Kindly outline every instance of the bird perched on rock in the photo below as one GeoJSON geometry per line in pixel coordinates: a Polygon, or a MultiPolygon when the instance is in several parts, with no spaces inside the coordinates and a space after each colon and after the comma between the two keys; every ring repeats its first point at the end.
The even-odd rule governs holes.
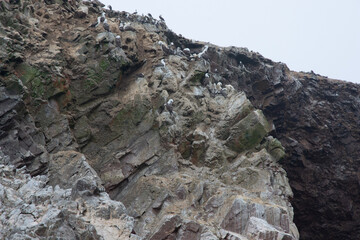
{"type": "Polygon", "coordinates": [[[121,48],[121,38],[118,34],[115,39],[115,41],[116,47],[117,47],[121,48]]]}
{"type": "Polygon", "coordinates": [[[243,63],[241,62],[243,61],[239,61],[239,65],[240,69],[244,69],[245,67],[243,63]]]}
{"type": "Polygon", "coordinates": [[[185,55],[189,58],[191,57],[191,53],[189,48],[184,48],[183,51],[185,55]]]}
{"type": "Polygon", "coordinates": [[[210,80],[207,86],[208,89],[211,97],[215,97],[216,91],[216,85],[215,83],[211,83],[210,80]]]}
{"type": "Polygon", "coordinates": [[[226,85],[225,86],[226,90],[227,88],[227,93],[230,94],[234,93],[235,91],[235,89],[232,85],[228,84],[226,85]]]}
{"type": "Polygon", "coordinates": [[[109,10],[112,11],[112,6],[110,5],[108,5],[109,10]]]}
{"type": "Polygon", "coordinates": [[[173,54],[173,51],[170,49],[169,48],[164,42],[160,41],[158,43],[161,47],[163,51],[164,54],[167,55],[173,54]]]}
{"type": "Polygon", "coordinates": [[[160,15],[159,14],[159,18],[161,21],[165,21],[163,17],[160,15]]]}
{"type": "Polygon", "coordinates": [[[171,41],[170,46],[169,48],[173,51],[175,51],[175,46],[173,42],[172,43],[171,41]]]}
{"type": "Polygon", "coordinates": [[[103,24],[103,29],[104,27],[105,31],[110,32],[110,27],[108,23],[107,24],[107,20],[106,18],[103,24]]]}
{"type": "Polygon", "coordinates": [[[124,22],[120,22],[119,25],[119,29],[120,31],[124,31],[125,23],[124,22]]]}
{"type": "Polygon", "coordinates": [[[91,27],[97,27],[100,23],[100,18],[99,16],[97,22],[94,23],[89,26],[91,27]]]}
{"type": "Polygon", "coordinates": [[[122,29],[120,25],[119,28],[121,31],[131,31],[135,32],[136,31],[134,27],[132,25],[131,27],[131,22],[126,22],[123,24],[123,28],[122,29]]]}
{"type": "Polygon", "coordinates": [[[166,64],[164,59],[161,59],[161,64],[163,64],[163,67],[166,67],[166,64]]]}
{"type": "Polygon", "coordinates": [[[102,15],[97,18],[97,22],[93,23],[90,27],[97,27],[99,24],[104,22],[105,20],[105,12],[103,12],[102,15]]]}
{"type": "Polygon", "coordinates": [[[219,81],[216,85],[216,93],[221,93],[222,85],[221,81],[220,83],[219,81]]]}
{"type": "Polygon", "coordinates": [[[138,12],[136,8],[134,13],[133,11],[133,13],[135,16],[138,12]]]}
{"type": "Polygon", "coordinates": [[[206,74],[208,74],[207,72],[205,75],[205,79],[204,77],[201,81],[201,84],[204,86],[209,86],[210,83],[211,85],[211,81],[209,77],[206,77],[206,74]]]}
{"type": "Polygon", "coordinates": [[[227,98],[228,94],[227,88],[221,88],[220,93],[225,97],[223,98],[227,98]]]}
{"type": "Polygon", "coordinates": [[[106,20],[105,16],[105,12],[103,12],[101,17],[100,18],[100,22],[103,23],[104,23],[105,19],[106,20]]]}
{"type": "Polygon", "coordinates": [[[178,55],[179,56],[186,56],[184,52],[182,51],[180,47],[177,47],[175,51],[174,50],[174,54],[178,55]]]}
{"type": "Polygon", "coordinates": [[[205,45],[204,50],[203,48],[202,52],[199,53],[198,56],[200,58],[206,53],[209,47],[208,45],[205,45]]]}
{"type": "Polygon", "coordinates": [[[173,99],[169,99],[169,100],[166,104],[165,102],[165,107],[171,115],[173,112],[173,104],[172,106],[173,102],[173,99]]]}

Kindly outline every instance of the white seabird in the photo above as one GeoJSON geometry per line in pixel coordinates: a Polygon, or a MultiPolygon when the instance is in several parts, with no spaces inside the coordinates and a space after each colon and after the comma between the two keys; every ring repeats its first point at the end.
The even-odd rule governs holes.
{"type": "Polygon", "coordinates": [[[232,85],[228,84],[224,86],[227,88],[228,92],[232,92],[236,90],[235,89],[232,85]]]}
{"type": "Polygon", "coordinates": [[[125,31],[124,30],[125,25],[124,22],[120,22],[119,26],[119,30],[121,31],[125,31]]]}
{"type": "Polygon", "coordinates": [[[222,83],[220,82],[219,81],[216,85],[216,93],[220,93],[222,88],[222,83]]]}
{"type": "Polygon", "coordinates": [[[108,23],[107,24],[107,19],[105,19],[103,23],[103,28],[108,32],[110,32],[110,27],[108,23]]]}
{"type": "Polygon", "coordinates": [[[177,55],[182,56],[186,56],[184,52],[182,51],[180,47],[177,47],[175,51],[173,52],[177,55]]]}
{"type": "Polygon", "coordinates": [[[191,53],[189,48],[184,48],[183,51],[186,56],[189,57],[191,56],[191,53]]]}
{"type": "Polygon", "coordinates": [[[105,12],[102,12],[102,16],[100,17],[100,21],[101,23],[105,22],[106,18],[105,17],[105,12]]]}
{"type": "Polygon", "coordinates": [[[173,111],[173,104],[172,106],[173,102],[173,99],[169,99],[169,100],[165,105],[165,107],[169,112],[171,115],[173,111]]]}
{"type": "Polygon", "coordinates": [[[228,84],[226,85],[225,86],[227,95],[230,95],[234,93],[235,91],[235,89],[232,85],[228,84]]]}
{"type": "Polygon", "coordinates": [[[97,19],[97,22],[94,23],[89,26],[91,27],[97,27],[100,23],[100,17],[101,19],[100,15],[97,19]]]}
{"type": "Polygon", "coordinates": [[[208,85],[208,87],[210,94],[211,97],[215,97],[216,91],[216,84],[214,83],[209,82],[208,85]]]}
{"type": "Polygon", "coordinates": [[[104,22],[105,18],[105,12],[102,12],[102,15],[97,18],[97,22],[94,23],[90,26],[93,27],[97,27],[100,23],[104,22]]]}
{"type": "Polygon", "coordinates": [[[220,93],[225,97],[223,98],[227,98],[228,94],[227,88],[221,88],[220,93]]]}
{"type": "MultiPolygon", "coordinates": [[[[164,59],[161,59],[161,64],[163,64],[163,67],[166,67],[166,64],[164,59]]],[[[171,100],[171,99],[170,98],[170,100],[171,100]]]]}
{"type": "Polygon", "coordinates": [[[202,52],[198,54],[198,57],[201,58],[203,54],[205,54],[209,47],[207,46],[209,45],[205,45],[205,46],[202,52]]]}
{"type": "Polygon", "coordinates": [[[121,38],[118,34],[115,39],[115,43],[117,47],[121,48],[121,38]]]}
{"type": "Polygon", "coordinates": [[[240,69],[244,69],[245,67],[243,63],[241,62],[243,61],[239,61],[239,65],[240,69]]]}
{"type": "Polygon", "coordinates": [[[135,31],[133,27],[131,26],[131,22],[126,22],[124,25],[124,30],[127,31],[135,31]]]}

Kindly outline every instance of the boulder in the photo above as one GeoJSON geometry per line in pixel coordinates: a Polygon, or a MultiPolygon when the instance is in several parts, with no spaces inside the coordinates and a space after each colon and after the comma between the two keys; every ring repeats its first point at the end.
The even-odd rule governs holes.
{"type": "Polygon", "coordinates": [[[87,6],[83,5],[80,5],[76,11],[74,16],[76,17],[74,18],[85,18],[88,14],[89,10],[87,6]]]}
{"type": "Polygon", "coordinates": [[[261,110],[255,110],[247,115],[247,116],[231,127],[230,134],[225,144],[231,149],[237,152],[241,152],[247,149],[251,149],[260,143],[263,139],[271,130],[271,126],[267,121],[261,110]]]}
{"type": "Polygon", "coordinates": [[[97,174],[94,170],[88,163],[85,156],[79,152],[71,151],[61,151],[57,153],[52,155],[49,165],[49,184],[53,186],[58,185],[63,188],[72,188],[75,183],[76,187],[76,191],[85,191],[87,187],[92,193],[98,192],[101,187],[101,181],[97,174]]]}

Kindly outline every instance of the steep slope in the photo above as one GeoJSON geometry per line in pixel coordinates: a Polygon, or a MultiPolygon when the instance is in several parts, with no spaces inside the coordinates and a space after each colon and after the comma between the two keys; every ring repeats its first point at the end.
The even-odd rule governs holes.
{"type": "Polygon", "coordinates": [[[283,63],[276,63],[244,48],[223,48],[206,43],[189,40],[177,35],[167,28],[166,24],[151,17],[106,10],[98,1],[28,1],[1,1],[0,26],[1,41],[0,50],[0,163],[9,166],[1,166],[0,199],[3,207],[0,219],[0,237],[12,239],[31,237],[37,239],[52,237],[98,239],[299,239],[293,219],[292,201],[296,210],[295,221],[300,228],[302,239],[358,239],[357,163],[359,135],[356,127],[359,106],[357,85],[331,80],[313,74],[293,73],[283,63]],[[106,31],[102,23],[95,27],[89,27],[105,11],[110,32],[106,31]],[[295,193],[294,197],[288,182],[287,175],[279,161],[285,166],[295,193]],[[15,175],[13,165],[20,169],[15,175]]]}
{"type": "Polygon", "coordinates": [[[218,47],[190,41],[186,39],[174,39],[174,46],[170,45],[167,34],[171,34],[164,22],[123,12],[105,11],[110,32],[106,31],[103,23],[96,27],[89,27],[104,11],[99,2],[54,2],[25,1],[9,4],[3,2],[1,79],[2,163],[23,167],[35,177],[31,179],[22,172],[17,175],[10,175],[12,167],[6,169],[1,185],[4,193],[1,198],[4,207],[13,205],[14,209],[2,209],[2,238],[45,238],[49,237],[107,239],[259,239],[298,239],[297,229],[293,222],[293,210],[288,200],[292,195],[285,172],[277,162],[284,156],[284,150],[279,141],[268,135],[272,128],[261,111],[254,108],[243,92],[237,91],[230,85],[223,88],[215,84],[223,79],[221,74],[212,74],[206,51],[224,51],[218,47]],[[10,178],[19,183],[14,186],[8,183],[10,178]],[[125,22],[124,30],[119,29],[119,22],[125,22]],[[110,201],[109,196],[121,204],[110,201]],[[28,186],[32,191],[23,192],[28,186]],[[49,179],[38,177],[45,174],[49,179]],[[44,194],[38,197],[36,191],[44,194]]]}
{"type": "Polygon", "coordinates": [[[217,65],[217,69],[227,76],[227,81],[245,92],[247,96],[256,107],[263,110],[268,119],[275,125],[276,131],[273,132],[273,136],[278,138],[286,149],[286,156],[281,162],[287,172],[294,194],[292,201],[295,211],[295,222],[299,228],[302,239],[360,239],[359,204],[359,182],[358,171],[359,167],[360,135],[359,128],[360,100],[359,96],[360,88],[358,84],[335,80],[312,73],[299,73],[290,71],[283,63],[274,63],[259,56],[254,57],[244,54],[239,54],[234,47],[219,57],[217,53],[211,56],[210,60],[226,62],[221,67],[217,65]],[[230,66],[240,60],[244,63],[247,71],[241,71],[230,66]]]}

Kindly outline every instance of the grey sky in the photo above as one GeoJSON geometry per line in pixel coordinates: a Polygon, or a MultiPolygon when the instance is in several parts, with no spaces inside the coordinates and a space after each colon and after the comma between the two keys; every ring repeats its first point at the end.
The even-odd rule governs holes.
{"type": "Polygon", "coordinates": [[[338,79],[360,83],[360,0],[253,0],[249,1],[241,0],[184,0],[180,1],[158,0],[133,0],[129,1],[101,0],[106,5],[110,4],[116,10],[134,12],[136,8],[139,14],[151,13],[156,19],[160,14],[164,17],[169,28],[187,38],[210,42],[216,45],[246,47],[261,54],[265,57],[286,63],[290,69],[297,71],[313,71],[322,75],[338,79]]]}

